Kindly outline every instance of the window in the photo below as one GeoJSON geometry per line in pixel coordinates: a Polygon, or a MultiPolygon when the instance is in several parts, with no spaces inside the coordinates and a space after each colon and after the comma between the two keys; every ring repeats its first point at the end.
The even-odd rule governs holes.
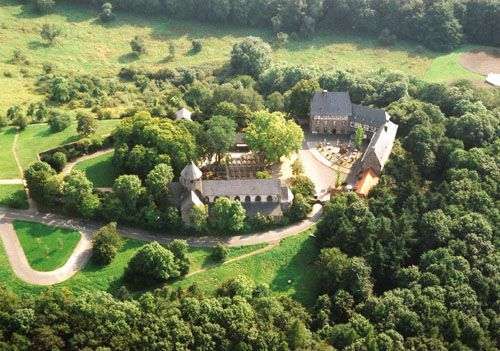
{"type": "Polygon", "coordinates": [[[237,196],[233,199],[236,201],[241,201],[240,197],[238,196],[237,196]]]}
{"type": "Polygon", "coordinates": [[[273,201],[273,197],[270,195],[268,196],[267,197],[267,202],[272,202],[273,201]]]}
{"type": "Polygon", "coordinates": [[[251,200],[250,196],[245,196],[245,202],[251,202],[251,200]]]}
{"type": "Polygon", "coordinates": [[[261,202],[261,195],[260,197],[259,195],[255,197],[255,201],[257,202],[261,202]]]}

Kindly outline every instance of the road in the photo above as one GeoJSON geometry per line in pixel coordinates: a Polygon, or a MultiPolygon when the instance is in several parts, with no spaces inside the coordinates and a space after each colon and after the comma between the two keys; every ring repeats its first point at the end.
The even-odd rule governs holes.
{"type": "MultiPolygon", "coordinates": [[[[28,283],[38,285],[51,285],[59,283],[68,279],[82,269],[90,257],[92,244],[92,233],[102,225],[101,223],[76,219],[70,219],[54,214],[41,213],[34,210],[13,210],[0,208],[0,238],[4,246],[11,267],[18,278],[28,283]],[[38,222],[48,225],[78,230],[82,236],[79,242],[65,265],[51,272],[40,272],[31,268],[16,234],[12,224],[13,220],[24,220],[38,222]]],[[[286,227],[248,235],[235,236],[224,238],[211,237],[159,236],[143,230],[127,227],[119,227],[120,233],[125,237],[145,241],[157,241],[164,244],[168,243],[175,239],[181,239],[186,240],[190,246],[214,246],[219,243],[223,243],[229,246],[236,246],[253,245],[263,243],[276,244],[283,238],[297,234],[311,227],[319,220],[322,210],[321,205],[316,204],[308,218],[298,223],[286,227]]]]}

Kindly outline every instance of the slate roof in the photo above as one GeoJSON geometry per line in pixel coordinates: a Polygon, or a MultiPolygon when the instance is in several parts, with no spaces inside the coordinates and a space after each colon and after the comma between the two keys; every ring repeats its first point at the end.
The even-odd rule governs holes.
{"type": "Polygon", "coordinates": [[[281,181],[278,179],[238,179],[236,180],[204,180],[202,184],[202,191],[204,196],[219,196],[264,195],[281,195],[281,181]]]}
{"type": "Polygon", "coordinates": [[[352,104],[352,117],[353,121],[359,123],[368,125],[377,128],[381,126],[388,120],[388,116],[385,110],[354,104],[352,104]]]}
{"type": "Polygon", "coordinates": [[[200,179],[203,175],[200,169],[191,161],[191,163],[185,166],[183,170],[181,172],[181,177],[188,180],[193,180],[200,179]]]}
{"type": "Polygon", "coordinates": [[[251,217],[257,215],[258,212],[264,215],[275,216],[280,216],[283,214],[280,203],[272,202],[257,202],[249,203],[241,202],[242,206],[245,208],[247,216],[251,217]]]}
{"type": "Polygon", "coordinates": [[[348,92],[330,92],[322,91],[314,93],[311,104],[311,108],[310,110],[311,116],[350,116],[352,113],[352,105],[350,97],[348,92]]]}
{"type": "Polygon", "coordinates": [[[373,136],[361,161],[365,167],[371,167],[376,170],[378,167],[382,170],[390,155],[393,147],[396,136],[398,125],[390,121],[388,121],[384,126],[380,127],[377,131],[373,136]],[[372,156],[374,155],[379,165],[371,165],[372,156]]]}

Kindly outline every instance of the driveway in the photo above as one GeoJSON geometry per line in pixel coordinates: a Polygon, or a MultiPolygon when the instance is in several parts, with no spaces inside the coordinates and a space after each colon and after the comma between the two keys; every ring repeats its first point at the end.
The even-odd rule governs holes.
{"type": "Polygon", "coordinates": [[[308,147],[306,141],[303,148],[299,152],[299,157],[303,165],[304,171],[306,175],[310,178],[315,185],[316,195],[318,199],[322,201],[326,201],[330,199],[330,194],[328,190],[331,186],[335,185],[335,174],[333,170],[329,167],[320,161],[314,156],[312,152],[308,147]]]}

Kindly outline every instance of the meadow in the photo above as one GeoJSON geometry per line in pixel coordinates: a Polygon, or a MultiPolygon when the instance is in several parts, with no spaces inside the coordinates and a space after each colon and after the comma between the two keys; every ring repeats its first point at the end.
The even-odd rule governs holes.
{"type": "MultiPolygon", "coordinates": [[[[135,16],[124,13],[117,13],[117,21],[104,25],[96,20],[97,10],[71,4],[58,4],[53,14],[40,16],[32,11],[31,6],[8,0],[0,4],[0,36],[2,40],[2,49],[0,53],[0,114],[13,104],[21,104],[40,99],[34,89],[33,80],[41,71],[41,64],[51,62],[58,71],[97,74],[101,76],[114,76],[123,66],[138,65],[149,68],[200,66],[205,65],[218,66],[227,62],[233,44],[248,35],[259,36],[272,43],[272,33],[265,30],[214,25],[157,18],[135,16]],[[49,46],[42,42],[39,33],[44,23],[52,23],[61,28],[63,34],[54,45],[49,46]],[[138,58],[130,53],[130,40],[136,35],[144,37],[148,53],[138,58]],[[15,49],[21,50],[31,63],[26,66],[13,65],[9,63],[15,49]],[[192,39],[202,39],[203,49],[198,55],[190,53],[192,39]],[[172,60],[167,59],[169,43],[175,44],[176,54],[172,60]]],[[[375,39],[331,33],[318,33],[314,38],[291,40],[285,47],[274,50],[273,59],[277,63],[306,65],[326,69],[354,69],[358,71],[375,70],[380,68],[395,69],[435,82],[447,82],[461,78],[481,79],[480,75],[467,71],[458,64],[460,52],[476,48],[471,46],[450,54],[438,54],[407,43],[399,42],[389,48],[380,46],[375,39]]]]}
{"type": "Polygon", "coordinates": [[[74,169],[78,169],[86,173],[87,178],[91,181],[95,187],[112,187],[114,180],[118,175],[115,168],[112,163],[113,153],[108,153],[94,158],[85,160],[77,163],[74,169]]]}

